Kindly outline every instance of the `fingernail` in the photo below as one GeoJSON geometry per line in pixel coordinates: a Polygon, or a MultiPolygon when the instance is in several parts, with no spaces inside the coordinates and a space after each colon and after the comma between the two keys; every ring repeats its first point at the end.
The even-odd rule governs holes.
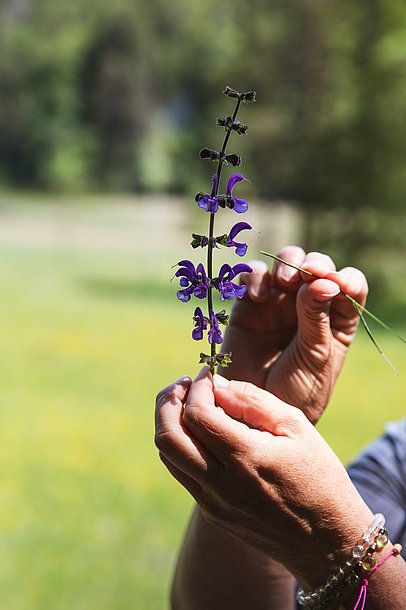
{"type": "Polygon", "coordinates": [[[266,297],[267,293],[267,291],[266,287],[262,284],[254,286],[253,287],[251,293],[254,298],[261,298],[259,299],[266,297]]]}
{"type": "Polygon", "coordinates": [[[297,272],[296,270],[292,268],[287,266],[282,266],[279,272],[280,274],[280,279],[281,279],[286,282],[289,282],[297,272]]]}
{"type": "Polygon", "coordinates": [[[325,299],[329,299],[333,298],[339,294],[340,293],[340,289],[338,286],[337,290],[329,292],[322,293],[320,296],[325,299]]]}
{"type": "Polygon", "coordinates": [[[215,388],[220,388],[228,386],[228,385],[230,382],[229,380],[222,376],[216,373],[213,377],[213,383],[215,388]]]}

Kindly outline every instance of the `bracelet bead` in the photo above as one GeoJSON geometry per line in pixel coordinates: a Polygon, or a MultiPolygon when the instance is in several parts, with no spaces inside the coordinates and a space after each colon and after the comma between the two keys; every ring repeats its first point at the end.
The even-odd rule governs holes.
{"type": "Polygon", "coordinates": [[[338,598],[347,586],[353,586],[361,582],[361,578],[357,575],[363,570],[367,572],[371,571],[376,564],[373,553],[386,545],[388,541],[388,532],[384,529],[385,521],[385,517],[379,513],[374,516],[373,522],[363,534],[360,542],[352,548],[350,558],[342,564],[331,574],[326,583],[318,587],[312,592],[304,592],[303,589],[299,589],[296,598],[299,604],[307,610],[323,610],[331,604],[332,600],[338,598]]]}

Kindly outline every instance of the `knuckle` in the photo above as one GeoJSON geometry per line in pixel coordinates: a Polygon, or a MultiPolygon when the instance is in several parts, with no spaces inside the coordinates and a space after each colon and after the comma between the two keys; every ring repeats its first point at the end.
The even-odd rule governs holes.
{"type": "Polygon", "coordinates": [[[168,388],[163,388],[165,389],[160,390],[156,396],[156,401],[155,399],[156,405],[157,407],[161,406],[163,403],[167,401],[168,395],[168,388]]]}
{"type": "Polygon", "coordinates": [[[186,426],[194,424],[198,420],[200,420],[199,413],[201,416],[201,409],[194,403],[189,403],[182,413],[182,421],[186,426]]]}
{"type": "Polygon", "coordinates": [[[172,447],[173,447],[174,443],[173,435],[169,431],[165,431],[161,429],[158,429],[155,434],[154,441],[156,448],[159,450],[160,454],[167,454],[172,447]]]}
{"type": "Polygon", "coordinates": [[[304,413],[299,408],[291,406],[290,408],[286,410],[284,416],[275,428],[278,434],[284,435],[287,433],[288,435],[292,434],[300,434],[304,429],[309,422],[308,421],[304,413]]]}
{"type": "Polygon", "coordinates": [[[230,384],[234,386],[236,393],[237,397],[241,400],[251,399],[254,398],[257,389],[252,383],[244,381],[231,381],[230,384]]]}

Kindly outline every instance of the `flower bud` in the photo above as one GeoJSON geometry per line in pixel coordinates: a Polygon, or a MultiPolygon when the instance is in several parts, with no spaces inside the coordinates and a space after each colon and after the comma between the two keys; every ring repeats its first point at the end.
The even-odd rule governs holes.
{"type": "Polygon", "coordinates": [[[231,116],[225,117],[227,118],[222,117],[218,117],[217,121],[217,125],[224,127],[228,131],[234,130],[238,135],[244,135],[248,129],[247,125],[242,123],[238,120],[233,120],[231,116]]]}
{"type": "Polygon", "coordinates": [[[248,129],[248,127],[247,125],[242,123],[239,121],[235,121],[233,125],[233,129],[237,134],[238,135],[245,135],[248,129]]]}
{"type": "Polygon", "coordinates": [[[224,309],[216,313],[216,317],[219,323],[224,325],[226,326],[228,325],[229,315],[227,314],[225,309],[224,309]]]}
{"type": "Polygon", "coordinates": [[[219,152],[212,149],[205,147],[207,148],[203,148],[200,152],[199,155],[201,159],[217,160],[221,157],[219,152]]]}
{"type": "Polygon", "coordinates": [[[199,363],[202,364],[208,364],[212,369],[212,362],[215,362],[215,358],[202,352],[200,354],[200,358],[199,363]]]}
{"type": "Polygon", "coordinates": [[[216,355],[216,363],[223,367],[227,367],[232,361],[231,357],[232,353],[230,353],[232,352],[224,354],[220,353],[216,355]]]}
{"type": "Polygon", "coordinates": [[[256,100],[256,92],[254,91],[250,91],[240,94],[240,98],[244,103],[255,102],[256,100]]]}
{"type": "Polygon", "coordinates": [[[226,86],[225,90],[222,92],[226,95],[232,98],[234,98],[239,99],[240,95],[240,93],[236,90],[228,86],[226,86]]]}
{"type": "Polygon", "coordinates": [[[228,234],[224,234],[215,238],[216,243],[226,247],[228,247],[228,234]]]}
{"type": "Polygon", "coordinates": [[[194,234],[193,232],[192,236],[192,240],[191,244],[192,248],[204,247],[208,245],[209,241],[208,237],[207,237],[203,235],[194,234]]]}
{"type": "Polygon", "coordinates": [[[233,153],[231,154],[229,154],[225,155],[225,161],[235,167],[240,166],[242,163],[242,159],[240,155],[233,153]]]}

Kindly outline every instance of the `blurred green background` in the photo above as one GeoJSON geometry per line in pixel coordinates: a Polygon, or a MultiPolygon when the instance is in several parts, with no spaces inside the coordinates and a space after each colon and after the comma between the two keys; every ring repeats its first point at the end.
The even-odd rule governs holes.
{"type": "MultiPolygon", "coordinates": [[[[331,253],[340,265],[357,264],[366,272],[371,286],[370,308],[405,334],[406,188],[406,5],[400,0],[335,0],[165,1],[118,0],[114,3],[71,0],[2,0],[0,7],[0,280],[2,288],[0,378],[0,596],[6,610],[165,610],[169,578],[191,502],[160,464],[153,445],[153,404],[156,391],[180,376],[198,371],[196,347],[189,336],[193,305],[176,302],[171,265],[192,254],[188,247],[191,231],[204,231],[207,218],[193,202],[194,193],[210,189],[211,166],[197,159],[201,146],[218,147],[221,136],[214,119],[230,112],[230,101],[220,94],[225,85],[257,90],[258,103],[242,109],[241,119],[249,125],[248,137],[233,138],[230,150],[243,153],[243,173],[253,181],[239,190],[251,201],[247,219],[259,232],[250,236],[250,257],[258,257],[260,248],[275,252],[288,241],[331,253]]],[[[345,461],[382,430],[384,421],[404,416],[406,362],[404,346],[393,336],[376,330],[377,339],[401,373],[396,377],[361,330],[330,407],[319,428],[345,461]]]]}

